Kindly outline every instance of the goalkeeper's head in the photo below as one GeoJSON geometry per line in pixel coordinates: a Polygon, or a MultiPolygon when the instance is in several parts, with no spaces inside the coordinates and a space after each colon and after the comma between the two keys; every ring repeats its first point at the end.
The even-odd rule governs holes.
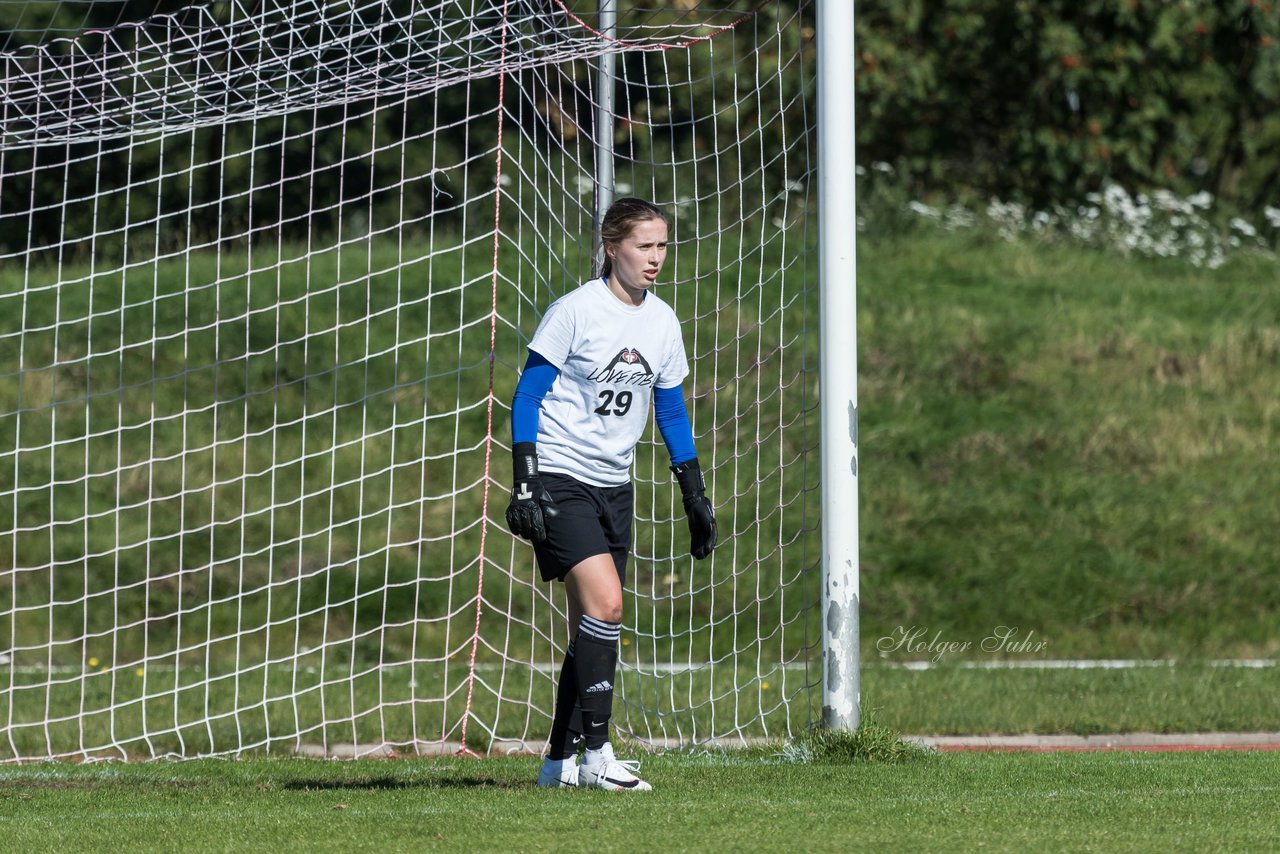
{"type": "Polygon", "coordinates": [[[604,260],[600,275],[606,279],[611,275],[613,267],[612,259],[607,249],[611,246],[615,246],[627,238],[638,224],[656,219],[662,221],[669,229],[671,225],[671,218],[655,204],[646,200],[634,197],[623,197],[614,201],[605,214],[601,226],[601,240],[606,248],[604,260]]]}

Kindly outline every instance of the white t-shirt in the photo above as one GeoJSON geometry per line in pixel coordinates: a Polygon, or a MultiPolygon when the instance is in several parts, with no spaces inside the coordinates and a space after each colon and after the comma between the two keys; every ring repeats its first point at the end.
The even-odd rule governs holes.
{"type": "Polygon", "coordinates": [[[648,421],[653,388],[678,386],[690,372],[677,317],[669,305],[649,291],[640,307],[627,305],[613,295],[604,279],[592,279],[551,304],[528,345],[561,371],[544,400],[540,412],[537,443],[540,470],[569,475],[596,486],[613,486],[627,483],[635,448],[648,421]]]}

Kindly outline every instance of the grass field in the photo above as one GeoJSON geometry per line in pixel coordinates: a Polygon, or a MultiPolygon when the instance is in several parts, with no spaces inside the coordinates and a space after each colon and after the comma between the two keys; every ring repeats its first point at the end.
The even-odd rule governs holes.
{"type": "Polygon", "coordinates": [[[812,761],[801,764],[770,755],[670,755],[645,758],[642,772],[656,786],[652,794],[629,796],[587,791],[548,792],[534,788],[536,758],[403,760],[327,763],[312,761],[203,761],[127,765],[0,767],[0,847],[12,851],[153,850],[471,851],[636,850],[703,851],[1262,851],[1280,844],[1273,813],[1280,776],[1280,751],[1199,754],[955,754],[923,756],[897,763],[812,761]]]}
{"type": "MultiPolygon", "coordinates": [[[[51,751],[77,759],[247,751],[253,754],[380,752],[388,744],[401,753],[414,753],[414,739],[457,742],[466,670],[458,666],[448,674],[417,670],[424,683],[453,688],[450,701],[417,699],[400,669],[365,674],[350,682],[336,671],[323,681],[317,673],[273,672],[264,686],[259,674],[204,683],[199,672],[188,673],[189,687],[175,693],[160,689],[174,674],[121,675],[112,694],[109,677],[102,674],[85,684],[68,677],[54,690],[43,690],[45,676],[30,674],[0,695],[0,759],[49,756],[51,751]],[[50,714],[48,710],[74,710],[73,714],[50,714]]],[[[1280,711],[1274,702],[1278,668],[1226,667],[1188,661],[1180,664],[1109,670],[971,669],[958,663],[920,672],[872,662],[862,667],[861,690],[866,716],[895,731],[911,735],[1076,734],[1151,732],[1280,731],[1280,711]]],[[[817,710],[805,702],[804,671],[780,673],[788,682],[752,682],[752,674],[721,671],[644,680],[625,670],[614,719],[619,738],[701,740],[720,732],[753,740],[802,731],[817,710]],[[692,709],[654,711],[660,690],[671,700],[713,696],[692,709]]],[[[551,724],[544,714],[512,699],[499,705],[486,685],[494,674],[485,672],[471,708],[476,721],[496,721],[499,733],[523,737],[529,750],[539,750],[551,724]]],[[[466,737],[476,751],[497,749],[482,726],[471,726],[466,737]]],[[[549,675],[536,675],[540,693],[550,693],[549,675]]]]}
{"type": "MultiPolygon", "coordinates": [[[[453,408],[486,398],[489,292],[480,261],[458,253],[402,267],[394,246],[260,264],[255,273],[214,266],[213,256],[115,278],[67,268],[59,302],[30,300],[26,334],[6,315],[3,362],[36,365],[0,388],[0,516],[25,520],[14,534],[0,532],[0,560],[35,569],[56,560],[84,572],[26,573],[5,594],[24,619],[0,628],[21,643],[37,645],[51,633],[43,618],[78,626],[103,642],[61,645],[54,659],[107,658],[99,646],[134,654],[150,641],[129,619],[184,609],[183,630],[280,655],[281,633],[260,630],[301,608],[312,632],[326,619],[364,624],[384,618],[426,633],[441,629],[454,573],[470,573],[479,534],[454,522],[477,515],[483,459],[484,407],[453,408]],[[149,567],[185,566],[182,576],[144,585],[149,567]],[[47,441],[54,434],[62,444],[49,488],[47,441]],[[218,401],[219,412],[192,409],[187,399],[218,401]],[[402,329],[449,342],[446,353],[402,329]],[[109,597],[131,629],[111,624],[109,597]],[[187,318],[228,317],[204,326],[187,318]]],[[[1280,490],[1274,468],[1280,395],[1280,269],[1271,258],[1238,255],[1217,271],[1069,246],[1042,246],[927,232],[901,236],[866,234],[859,242],[859,393],[863,624],[873,638],[907,624],[976,639],[1000,625],[1018,625],[1051,642],[1051,655],[1072,657],[1265,656],[1279,653],[1268,566],[1280,543],[1264,498],[1280,490]]],[[[678,272],[723,282],[685,301],[695,362],[706,362],[730,340],[765,360],[729,377],[702,370],[690,389],[725,529],[739,541],[787,544],[707,567],[722,594],[737,579],[741,590],[707,605],[709,586],[686,591],[716,618],[778,622],[774,591],[741,581],[744,572],[798,591],[811,570],[816,531],[798,461],[812,430],[802,419],[812,396],[754,399],[744,388],[778,389],[781,352],[789,365],[815,342],[799,337],[813,306],[791,270],[735,297],[731,277],[751,281],[741,261],[733,268],[678,272]],[[747,309],[773,306],[767,322],[747,309]]],[[[637,534],[637,567],[659,597],[670,592],[673,500],[666,482],[637,534]]],[[[507,399],[521,356],[519,333],[498,335],[498,398],[507,399]]],[[[499,311],[529,333],[534,314],[519,295],[502,291],[499,311]]],[[[751,257],[755,277],[777,272],[778,257],[751,257]]],[[[17,299],[22,281],[4,271],[0,289],[17,299]]],[[[723,653],[739,636],[725,632],[711,641],[723,653]]],[[[385,643],[414,653],[411,641],[394,636],[385,643]]]]}
{"type": "Polygon", "coordinates": [[[870,237],[859,244],[859,382],[863,627],[871,642],[902,627],[920,626],[947,639],[979,641],[999,626],[1015,626],[1047,642],[1050,657],[1268,656],[1277,653],[1275,588],[1268,579],[1280,542],[1268,497],[1280,490],[1273,459],[1280,434],[1280,268],[1270,256],[1239,256],[1213,271],[1074,247],[927,234],[915,237],[870,237]]]}
{"type": "MultiPolygon", "coordinates": [[[[96,278],[68,268],[58,304],[28,299],[30,331],[8,313],[3,358],[14,367],[0,386],[0,517],[23,521],[1,535],[0,575],[0,633],[15,665],[0,705],[18,756],[80,755],[84,745],[128,752],[262,743],[287,748],[298,739],[378,741],[385,721],[428,721],[406,737],[457,737],[466,682],[446,674],[468,663],[479,595],[484,409],[488,377],[489,279],[465,252],[404,266],[392,246],[213,270],[211,257],[193,257],[190,281],[164,265],[96,278]],[[407,675],[421,661],[447,676],[407,675]],[[186,396],[217,402],[197,412],[186,396]]],[[[1047,645],[1012,657],[1207,658],[1280,655],[1272,568],[1280,539],[1267,496],[1280,492],[1274,460],[1280,419],[1280,268],[1271,257],[1238,254],[1217,271],[1069,246],[1007,243],[981,234],[869,234],[859,240],[860,607],[864,659],[880,660],[879,639],[916,626],[948,643],[975,643],[1008,625],[1047,645]]],[[[678,558],[684,532],[664,468],[645,470],[627,629],[648,662],[716,662],[719,678],[748,675],[710,688],[683,674],[656,677],[642,711],[664,732],[775,735],[779,719],[803,725],[815,698],[783,668],[817,660],[816,469],[802,455],[813,429],[804,326],[812,320],[809,280],[774,256],[754,255],[718,272],[709,255],[686,260],[681,282],[719,274],[722,282],[676,300],[691,320],[694,418],[707,441],[725,545],[703,565],[678,558]],[[729,377],[707,367],[728,341],[748,346],[729,377]]],[[[1134,674],[868,674],[863,693],[885,722],[904,732],[1276,729],[1265,674],[1179,671],[1134,674]]],[[[486,573],[477,662],[550,662],[563,630],[528,570],[527,546],[501,537],[500,499],[491,503],[487,559],[510,570],[486,573]]],[[[519,734],[544,734],[552,679],[520,663],[475,702],[519,734]]],[[[506,327],[498,342],[498,397],[510,396],[521,336],[506,327]]],[[[527,333],[534,310],[507,291],[498,310],[527,333]]],[[[15,300],[25,293],[20,279],[0,271],[0,289],[15,300]]]]}
{"type": "Polygon", "coordinates": [[[919,672],[871,664],[864,667],[861,682],[864,705],[878,722],[902,733],[952,735],[1012,734],[1024,733],[1081,735],[1134,732],[1280,732],[1280,711],[1274,702],[1280,674],[1276,666],[1261,668],[1231,667],[1192,663],[1115,669],[969,669],[953,665],[919,672]]]}

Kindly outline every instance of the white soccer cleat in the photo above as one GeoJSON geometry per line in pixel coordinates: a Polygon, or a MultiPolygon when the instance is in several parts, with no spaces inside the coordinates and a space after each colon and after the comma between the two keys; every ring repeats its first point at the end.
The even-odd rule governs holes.
{"type": "Polygon", "coordinates": [[[634,772],[638,769],[638,763],[616,760],[611,744],[606,742],[600,752],[588,751],[578,770],[578,785],[587,788],[596,788],[611,791],[651,791],[651,785],[637,777],[634,772]]]}
{"type": "Polygon", "coordinates": [[[537,783],[537,787],[548,788],[571,788],[579,785],[579,767],[574,758],[563,760],[552,760],[548,758],[544,760],[537,783]]]}

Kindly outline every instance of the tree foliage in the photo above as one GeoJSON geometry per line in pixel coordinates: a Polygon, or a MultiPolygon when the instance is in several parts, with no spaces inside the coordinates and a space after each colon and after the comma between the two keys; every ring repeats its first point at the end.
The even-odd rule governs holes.
{"type": "MultiPolygon", "coordinates": [[[[425,23],[411,38],[380,48],[381,71],[362,65],[360,85],[367,88],[370,74],[433,74],[417,54],[462,53],[472,75],[454,85],[423,87],[418,80],[396,80],[381,94],[330,106],[258,111],[251,120],[203,121],[185,129],[115,133],[102,141],[41,144],[35,131],[35,144],[5,146],[0,215],[28,228],[0,230],[0,247],[10,252],[55,249],[62,254],[177,251],[188,245],[214,245],[245,236],[290,240],[336,233],[348,222],[360,231],[392,229],[403,223],[461,224],[467,200],[482,200],[494,187],[500,73],[491,56],[500,16],[467,20],[450,8],[399,0],[363,6],[333,3],[332,20],[311,30],[275,21],[318,52],[329,29],[348,27],[372,34],[389,30],[400,37],[423,14],[425,23]]],[[[616,98],[618,171],[666,198],[711,197],[728,181],[754,182],[745,192],[780,199],[811,168],[806,133],[815,88],[801,66],[812,61],[812,27],[801,0],[721,0],[714,19],[723,30],[712,50],[627,52],[620,57],[616,98]],[[765,157],[754,165],[737,163],[736,150],[745,147],[765,157]]],[[[128,69],[135,30],[168,26],[154,15],[195,18],[188,3],[130,0],[99,4],[26,3],[21,14],[0,18],[10,74],[27,74],[38,64],[29,45],[45,43],[44,56],[77,57],[76,68],[92,66],[83,56],[112,55],[101,66],[128,69]],[[109,42],[100,33],[123,24],[109,42]]],[[[573,151],[584,171],[591,171],[595,67],[590,58],[506,72],[513,85],[504,104],[508,126],[545,152],[573,151]]],[[[229,80],[243,70],[248,93],[262,85],[246,62],[258,48],[219,38],[202,63],[229,80]]],[[[577,27],[559,3],[522,0],[517,34],[536,46],[546,35],[537,26],[577,27]]],[[[689,0],[638,1],[625,21],[651,29],[688,24],[689,0]]],[[[203,19],[234,27],[253,7],[215,2],[200,7],[203,19]]],[[[88,104],[86,122],[98,121],[87,82],[66,96],[88,104]]],[[[726,219],[736,215],[728,195],[718,203],[726,219]]],[[[569,6],[594,8],[594,0],[574,0],[569,6]]],[[[72,112],[55,104],[56,116],[72,112]]]]}
{"type": "MultiPolygon", "coordinates": [[[[1257,213],[1280,198],[1280,15],[1272,0],[860,0],[857,11],[858,160],[865,166],[884,160],[909,176],[911,192],[955,199],[997,197],[1041,206],[1074,201],[1110,182],[1141,192],[1164,187],[1183,195],[1206,189],[1219,199],[1219,210],[1257,213]]],[[[390,104],[372,101],[272,115],[129,144],[10,147],[4,155],[0,213],[26,221],[31,235],[0,234],[4,247],[59,245],[76,252],[78,235],[138,229],[162,250],[166,229],[174,241],[217,241],[220,234],[272,233],[285,237],[336,229],[355,210],[370,229],[461,214],[448,199],[466,199],[492,185],[493,174],[481,153],[492,148],[497,79],[485,78],[390,104]],[[162,171],[168,178],[149,193],[111,191],[162,171]],[[300,197],[309,200],[306,222],[288,217],[300,197]],[[423,192],[387,192],[416,179],[423,192]],[[430,146],[416,143],[433,126],[430,146]],[[181,216],[191,207],[212,216],[181,216]]],[[[667,160],[702,163],[741,127],[753,127],[769,195],[812,170],[812,142],[799,132],[816,114],[816,88],[804,75],[778,74],[775,90],[763,92],[756,82],[814,58],[815,5],[798,0],[717,0],[722,20],[751,11],[755,19],[716,40],[715,50],[676,57],[637,52],[619,62],[620,163],[667,160]],[[690,79],[685,100],[662,102],[648,87],[673,72],[690,79]],[[768,51],[755,44],[779,20],[787,25],[768,51]]],[[[0,43],[10,55],[37,41],[86,34],[160,14],[184,15],[187,0],[124,0],[89,4],[37,2],[0,5],[0,43]]],[[[561,69],[563,104],[548,95],[518,118],[531,138],[580,150],[565,134],[591,132],[591,66],[561,69]]],[[[669,175],[671,196],[715,193],[718,171],[743,172],[729,151],[690,176],[669,175]]],[[[629,8],[655,22],[687,16],[694,0],[635,0],[629,8]]],[[[245,13],[242,4],[212,3],[203,7],[216,17],[245,13]]],[[[411,0],[389,0],[388,9],[412,7],[411,0]]],[[[573,0],[579,10],[595,3],[573,0]]]]}
{"type": "Polygon", "coordinates": [[[1140,191],[1161,187],[1183,193],[1207,190],[1238,210],[1256,210],[1275,201],[1280,190],[1277,160],[1280,155],[1280,24],[1272,0],[865,0],[859,3],[857,25],[860,160],[897,163],[914,176],[919,188],[992,195],[1040,204],[1071,201],[1109,181],[1140,191]]]}

